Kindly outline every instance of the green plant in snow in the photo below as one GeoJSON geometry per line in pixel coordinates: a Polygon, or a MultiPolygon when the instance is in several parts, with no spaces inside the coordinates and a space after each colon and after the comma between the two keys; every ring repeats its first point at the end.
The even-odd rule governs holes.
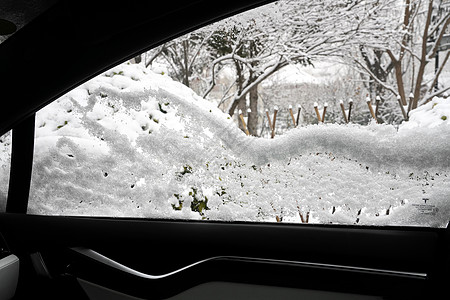
{"type": "MultiPolygon", "coordinates": [[[[197,212],[201,215],[203,216],[204,214],[204,210],[209,210],[208,205],[207,207],[208,198],[200,193],[199,192],[197,188],[193,187],[191,187],[189,192],[188,195],[192,198],[190,203],[190,207],[193,212],[197,212]]],[[[184,201],[183,196],[179,194],[174,194],[174,196],[178,201],[178,206],[175,204],[171,204],[171,205],[173,209],[178,211],[182,209],[183,207],[184,201]]]]}
{"type": "MultiPolygon", "coordinates": [[[[158,105],[159,109],[162,113],[167,114],[167,111],[163,109],[161,103],[158,103],[158,105]]],[[[165,104],[167,107],[168,104],[169,103],[165,104]]]]}
{"type": "Polygon", "coordinates": [[[57,126],[57,129],[59,129],[63,127],[68,124],[68,121],[65,121],[63,125],[61,125],[57,126]]]}
{"type": "Polygon", "coordinates": [[[181,200],[181,196],[178,194],[174,194],[174,196],[178,201],[178,206],[174,204],[171,204],[171,205],[173,209],[178,211],[182,209],[183,201],[181,200]]]}
{"type": "Polygon", "coordinates": [[[209,209],[207,206],[208,199],[207,197],[203,195],[199,195],[197,189],[193,187],[191,187],[192,191],[189,192],[189,197],[190,195],[193,199],[191,203],[191,210],[195,212],[199,212],[203,217],[203,211],[209,209]]]}

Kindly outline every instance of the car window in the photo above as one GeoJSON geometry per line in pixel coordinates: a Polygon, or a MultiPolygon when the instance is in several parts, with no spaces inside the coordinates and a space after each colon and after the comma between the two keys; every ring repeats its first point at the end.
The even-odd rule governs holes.
{"type": "Polygon", "coordinates": [[[8,192],[9,178],[10,174],[11,156],[11,145],[12,135],[11,131],[10,131],[0,137],[0,212],[5,212],[6,207],[6,203],[8,192]]]}
{"type": "Polygon", "coordinates": [[[445,227],[450,217],[450,160],[450,99],[446,92],[450,87],[448,53],[445,43],[448,6],[405,5],[402,1],[279,1],[205,27],[159,46],[111,69],[83,84],[37,112],[34,162],[28,214],[129,217],[262,222],[419,226],[445,227]],[[425,49],[419,41],[424,39],[430,40],[425,49]],[[430,24],[427,34],[419,28],[430,24]],[[423,51],[431,59],[419,59],[423,51]]]}

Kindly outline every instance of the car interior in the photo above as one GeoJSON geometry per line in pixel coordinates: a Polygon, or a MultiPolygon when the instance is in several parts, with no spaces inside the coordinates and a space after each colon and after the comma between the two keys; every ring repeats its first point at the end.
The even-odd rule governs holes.
{"type": "Polygon", "coordinates": [[[202,0],[134,1],[117,2],[105,1],[36,1],[6,1],[0,18],[14,20],[17,28],[0,24],[7,39],[0,44],[0,80],[2,105],[0,123],[0,136],[12,130],[11,161],[9,184],[6,206],[0,214],[0,299],[308,299],[444,299],[448,297],[446,286],[450,279],[450,228],[321,224],[304,224],[181,220],[76,216],[56,216],[27,214],[32,174],[36,112],[70,90],[114,66],[128,60],[145,51],[205,25],[270,2],[266,0],[234,0],[215,2],[202,0]],[[17,30],[13,35],[5,34],[17,30]]]}

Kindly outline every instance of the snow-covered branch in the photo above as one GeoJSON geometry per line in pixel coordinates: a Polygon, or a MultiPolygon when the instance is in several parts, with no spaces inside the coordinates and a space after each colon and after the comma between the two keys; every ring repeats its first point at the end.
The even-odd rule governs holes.
{"type": "Polygon", "coordinates": [[[443,94],[447,91],[450,90],[450,86],[448,86],[433,93],[428,95],[418,103],[421,105],[425,104],[432,100],[435,97],[439,96],[443,94]]]}
{"type": "Polygon", "coordinates": [[[395,89],[391,86],[380,80],[366,65],[355,59],[354,62],[360,66],[370,77],[387,90],[391,91],[396,97],[398,94],[395,89]]]}

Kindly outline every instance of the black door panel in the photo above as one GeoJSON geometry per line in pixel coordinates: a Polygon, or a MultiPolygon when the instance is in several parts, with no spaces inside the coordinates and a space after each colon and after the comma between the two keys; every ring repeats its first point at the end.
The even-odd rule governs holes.
{"type": "Polygon", "coordinates": [[[52,278],[45,279],[49,285],[56,279],[82,294],[78,279],[135,297],[149,299],[167,299],[199,285],[214,282],[223,282],[379,296],[395,299],[409,299],[430,296],[438,291],[440,283],[434,278],[445,278],[439,274],[446,271],[448,239],[446,229],[358,227],[352,227],[272,224],[231,223],[184,221],[38,216],[2,214],[0,218],[0,227],[7,229],[3,233],[12,250],[17,252],[19,256],[28,257],[33,253],[40,252],[52,278]],[[143,274],[154,275],[173,274],[154,279],[127,272],[97,258],[104,257],[117,264],[143,274]],[[90,249],[101,256],[86,255],[90,249]]]}
{"type": "MultiPolygon", "coordinates": [[[[224,282],[210,282],[195,287],[181,293],[173,297],[167,298],[167,300],[207,300],[211,299],[218,300],[233,300],[237,299],[256,300],[282,299],[289,300],[305,299],[312,300],[377,300],[382,298],[375,296],[370,296],[362,295],[312,290],[288,288],[269,286],[255,285],[224,282]]],[[[83,280],[78,280],[91,300],[109,299],[110,300],[140,300],[143,298],[138,298],[114,291],[83,280]]]]}

